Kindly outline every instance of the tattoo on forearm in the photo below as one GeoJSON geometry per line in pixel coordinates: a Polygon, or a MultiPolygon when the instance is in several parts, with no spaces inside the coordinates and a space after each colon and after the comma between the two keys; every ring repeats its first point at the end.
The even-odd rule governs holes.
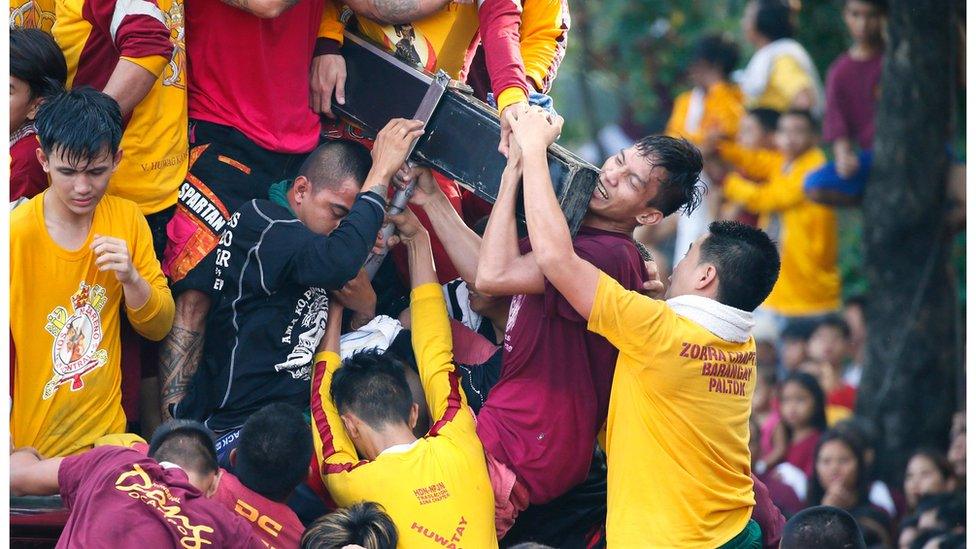
{"type": "Polygon", "coordinates": [[[416,19],[420,8],[420,4],[419,0],[372,0],[373,9],[381,18],[394,23],[406,23],[416,19]]]}
{"type": "Polygon", "coordinates": [[[161,400],[164,416],[168,417],[168,405],[180,402],[186,394],[190,383],[200,363],[202,356],[204,338],[202,333],[174,326],[171,332],[161,345],[160,352],[159,377],[161,381],[161,400]]]}

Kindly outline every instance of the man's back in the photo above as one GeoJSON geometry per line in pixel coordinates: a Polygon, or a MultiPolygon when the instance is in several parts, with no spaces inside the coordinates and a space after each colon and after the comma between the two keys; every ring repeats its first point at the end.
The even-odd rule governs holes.
{"type": "Polygon", "coordinates": [[[236,476],[224,470],[221,475],[220,482],[213,498],[227,509],[233,511],[247,520],[255,536],[261,539],[268,547],[281,549],[298,547],[304,528],[297,516],[286,504],[270,500],[245,486],[236,476]]]}
{"type": "MultiPolygon", "coordinates": [[[[478,433],[490,454],[513,470],[528,488],[530,503],[543,503],[559,496],[586,477],[597,434],[606,416],[616,351],[603,337],[586,331],[585,322],[555,289],[548,285],[544,294],[515,296],[512,301],[505,339],[502,377],[492,390],[478,417],[478,433]]],[[[577,253],[612,275],[630,289],[639,289],[646,275],[635,245],[627,235],[583,227],[573,242],[577,253]]]]}
{"type": "Polygon", "coordinates": [[[57,547],[116,547],[127,546],[154,547],[264,547],[252,534],[243,520],[206,497],[190,483],[185,471],[171,464],[160,464],[134,450],[118,447],[102,446],[80,455],[67,458],[60,464],[59,481],[61,496],[71,512],[57,547]]]}
{"type": "Polygon", "coordinates": [[[621,546],[684,547],[717,546],[730,540],[745,528],[755,502],[750,474],[748,419],[755,382],[755,343],[746,330],[735,330],[741,343],[723,340],[704,327],[685,296],[663,303],[624,289],[602,274],[588,328],[604,335],[620,349],[608,418],[608,543],[621,546]]]}

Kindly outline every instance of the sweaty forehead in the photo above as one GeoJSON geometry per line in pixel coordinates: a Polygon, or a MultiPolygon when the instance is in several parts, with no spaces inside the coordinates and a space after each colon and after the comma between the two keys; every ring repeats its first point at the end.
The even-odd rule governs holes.
{"type": "Polygon", "coordinates": [[[623,150],[625,162],[629,169],[633,173],[646,183],[652,183],[657,181],[666,176],[666,170],[662,167],[653,165],[656,163],[656,156],[652,153],[648,153],[644,154],[635,147],[631,147],[623,150]]]}

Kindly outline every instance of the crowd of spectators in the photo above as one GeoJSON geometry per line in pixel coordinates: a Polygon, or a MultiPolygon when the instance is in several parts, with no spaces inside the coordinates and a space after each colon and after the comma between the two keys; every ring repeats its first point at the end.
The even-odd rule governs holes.
{"type": "Polygon", "coordinates": [[[649,547],[965,547],[965,413],[956,414],[946,448],[919,448],[908,461],[901,484],[885,483],[876,472],[877,427],[855,413],[868,336],[863,296],[845,297],[838,264],[837,209],[859,203],[870,171],[885,41],[886,1],[844,0],[843,19],[852,40],[822,80],[808,53],[793,37],[794,8],[781,0],[750,0],[743,11],[742,37],[756,52],[740,72],[738,43],[724,34],[702,38],[687,72],[692,89],[678,97],[664,134],[646,137],[605,159],[582,226],[571,239],[551,190],[544,154],[562,129],[548,93],[566,48],[570,25],[565,3],[536,0],[373,2],[358,0],[14,0],[10,11],[11,491],[18,496],[59,494],[70,513],[60,546],[103,546],[138,537],[138,545],[239,547],[649,547]],[[499,151],[508,161],[493,205],[430,168],[407,163],[412,145],[424,132],[422,121],[395,119],[371,136],[337,114],[345,99],[346,66],[340,48],[348,28],[428,72],[443,69],[499,111],[499,151]],[[388,199],[411,185],[408,210],[387,216],[388,199]],[[363,267],[369,256],[391,251],[372,280],[363,267]],[[387,222],[397,229],[387,242],[378,237],[387,222]]]}

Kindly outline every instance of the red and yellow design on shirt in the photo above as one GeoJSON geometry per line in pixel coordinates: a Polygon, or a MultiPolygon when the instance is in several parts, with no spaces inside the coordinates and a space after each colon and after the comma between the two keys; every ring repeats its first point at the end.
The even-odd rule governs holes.
{"type": "Polygon", "coordinates": [[[467,404],[452,362],[452,338],[443,293],[437,283],[416,287],[411,293],[412,341],[427,402],[434,423],[427,435],[411,444],[386,449],[373,461],[360,460],[330,397],[331,380],[340,363],[339,356],[332,352],[320,353],[316,358],[311,401],[314,444],[324,483],[333,499],[340,507],[366,500],[380,503],[396,524],[401,547],[442,546],[489,548],[497,547],[494,517],[494,498],[488,475],[484,451],[475,429],[475,420],[467,404]]]}
{"type": "Polygon", "coordinates": [[[122,160],[109,185],[108,193],[135,201],[144,214],[155,213],[175,205],[177,190],[187,171],[188,156],[187,109],[183,0],[59,0],[55,6],[56,21],[50,31],[65,55],[68,68],[68,87],[88,85],[100,90],[107,84],[120,58],[135,63],[157,77],[154,86],[128,117],[120,148],[124,151],[122,160]]]}
{"type": "Polygon", "coordinates": [[[90,245],[96,233],[126,240],[134,266],[151,287],[150,299],[138,309],[125,308],[125,314],[138,333],[157,341],[170,331],[175,305],[154,253],[147,222],[133,202],[106,195],[95,209],[89,236],[78,250],[66,250],[53,241],[45,227],[43,202],[48,190],[11,212],[10,228],[10,334],[17,351],[13,366],[13,403],[10,426],[15,447],[31,446],[47,457],[70,455],[91,447],[101,436],[125,431],[126,418],[121,405],[120,318],[124,300],[122,286],[112,271],[99,271],[90,245]]]}

